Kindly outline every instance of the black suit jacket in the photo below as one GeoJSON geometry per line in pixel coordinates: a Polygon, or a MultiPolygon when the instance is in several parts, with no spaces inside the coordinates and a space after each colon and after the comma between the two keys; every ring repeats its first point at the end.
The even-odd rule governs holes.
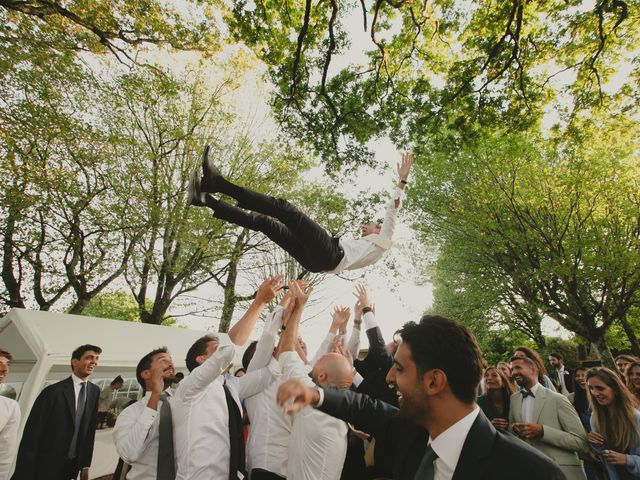
{"type": "MultiPolygon", "coordinates": [[[[386,470],[392,471],[394,480],[413,480],[424,453],[428,440],[428,434],[425,429],[400,416],[398,409],[364,395],[340,389],[324,389],[324,401],[318,410],[351,423],[357,428],[371,433],[376,439],[375,462],[386,470]]],[[[556,464],[539,452],[509,433],[498,431],[493,427],[484,414],[480,411],[465,440],[452,480],[567,480],[556,464]]]]}
{"type": "MultiPolygon", "coordinates": [[[[564,383],[568,392],[572,393],[574,389],[573,386],[573,375],[571,371],[564,369],[564,383]]],[[[561,393],[561,387],[559,378],[559,374],[557,370],[554,369],[549,373],[549,377],[554,385],[558,393],[561,393]]]]}
{"type": "Polygon", "coordinates": [[[378,326],[365,331],[369,341],[369,350],[367,356],[362,360],[354,360],[354,366],[358,372],[364,379],[357,388],[357,392],[366,394],[378,399],[382,400],[392,405],[397,406],[397,397],[395,389],[389,387],[386,381],[386,376],[393,363],[393,357],[387,352],[382,334],[378,326]]]}
{"type": "MultiPolygon", "coordinates": [[[[14,474],[11,480],[39,480],[43,479],[60,480],[69,480],[64,477],[68,467],[68,452],[74,432],[75,402],[75,395],[72,378],[70,377],[45,388],[36,399],[29,414],[20,445],[14,474]]],[[[99,388],[88,381],[87,390],[87,399],[77,443],[78,447],[77,464],[78,469],[90,466],[92,458],[97,419],[99,388]]]]}

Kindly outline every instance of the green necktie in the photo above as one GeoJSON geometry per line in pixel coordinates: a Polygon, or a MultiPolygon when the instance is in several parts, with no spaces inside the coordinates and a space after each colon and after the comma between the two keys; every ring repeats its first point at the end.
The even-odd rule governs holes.
{"type": "Polygon", "coordinates": [[[433,480],[435,476],[435,472],[434,461],[439,457],[432,448],[431,445],[428,445],[420,465],[414,477],[414,480],[433,480]]]}

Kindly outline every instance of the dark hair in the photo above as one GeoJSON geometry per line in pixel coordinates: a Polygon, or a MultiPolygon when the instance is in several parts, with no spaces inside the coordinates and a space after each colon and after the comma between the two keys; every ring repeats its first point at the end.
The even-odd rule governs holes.
{"type": "Polygon", "coordinates": [[[589,408],[589,404],[587,394],[587,388],[583,389],[579,387],[575,379],[576,375],[579,371],[584,371],[586,375],[588,369],[580,366],[575,369],[573,373],[574,389],[574,401],[573,403],[576,410],[579,414],[584,414],[588,412],[589,408]]]}
{"type": "Polygon", "coordinates": [[[3,357],[10,361],[12,361],[13,358],[11,353],[2,349],[0,349],[0,357],[3,357]]]}
{"type": "Polygon", "coordinates": [[[527,366],[532,367],[538,368],[538,366],[536,362],[530,358],[529,357],[513,356],[510,358],[510,362],[517,361],[523,361],[527,366]]]}
{"type": "Polygon", "coordinates": [[[242,368],[239,368],[234,372],[234,376],[238,376],[238,373],[242,372],[246,374],[246,369],[241,367],[242,368]]]}
{"type": "Polygon", "coordinates": [[[242,365],[245,371],[248,368],[249,364],[255,353],[258,341],[252,341],[248,346],[245,351],[242,357],[242,365]]]}
{"type": "Polygon", "coordinates": [[[120,383],[122,384],[124,383],[124,379],[119,375],[118,376],[114,378],[112,382],[110,383],[112,386],[120,383]]]}
{"type": "MultiPolygon", "coordinates": [[[[98,355],[102,353],[102,349],[97,346],[89,344],[78,346],[72,353],[71,359],[80,360],[84,354],[88,351],[95,351],[98,355]]],[[[71,365],[71,369],[73,370],[73,365],[71,365]]]]}
{"type": "Polygon", "coordinates": [[[151,364],[155,355],[162,353],[168,353],[168,350],[166,346],[164,346],[156,349],[143,356],[139,362],[136,368],[136,377],[138,382],[141,386],[144,393],[146,390],[146,385],[144,380],[141,376],[142,372],[151,368],[151,364]]]}
{"type": "Polygon", "coordinates": [[[184,374],[181,372],[177,372],[175,375],[175,379],[179,381],[182,381],[180,380],[184,379],[184,374]]]}
{"type": "Polygon", "coordinates": [[[206,349],[209,342],[214,341],[218,343],[219,339],[216,335],[208,334],[196,340],[196,341],[190,348],[187,353],[185,362],[187,367],[190,372],[200,365],[196,361],[197,357],[206,353],[206,349]]]}
{"type": "Polygon", "coordinates": [[[424,315],[418,324],[411,322],[406,323],[400,330],[401,340],[411,348],[411,356],[416,365],[418,374],[422,376],[426,371],[434,369],[442,370],[446,375],[449,387],[456,398],[465,403],[471,404],[475,399],[482,372],[482,356],[475,337],[468,328],[453,320],[440,316],[424,315]]]}
{"type": "Polygon", "coordinates": [[[538,369],[538,382],[544,385],[544,376],[548,374],[541,357],[535,350],[524,346],[520,346],[516,348],[515,347],[514,352],[519,351],[523,352],[527,358],[533,361],[536,365],[538,369]]]}
{"type": "Polygon", "coordinates": [[[563,356],[559,353],[558,353],[553,352],[548,355],[551,357],[553,357],[561,361],[565,361],[564,360],[563,356]]]}

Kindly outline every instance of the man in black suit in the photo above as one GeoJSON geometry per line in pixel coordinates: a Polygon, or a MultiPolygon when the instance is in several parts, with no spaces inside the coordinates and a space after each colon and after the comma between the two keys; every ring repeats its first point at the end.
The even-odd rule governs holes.
{"type": "Polygon", "coordinates": [[[64,380],[48,386],[39,395],[31,408],[20,445],[14,474],[11,480],[68,480],[77,478],[80,471],[80,480],[88,480],[92,457],[97,419],[98,400],[100,391],[98,387],[87,380],[97,366],[101,348],[94,345],[82,345],[73,351],[71,361],[72,375],[64,380]]]}
{"type": "Polygon", "coordinates": [[[348,391],[310,388],[292,381],[282,384],[278,392],[278,402],[282,405],[287,403],[286,411],[291,412],[308,405],[314,405],[322,411],[352,423],[358,429],[372,433],[376,439],[376,464],[383,463],[391,467],[395,480],[432,480],[436,478],[450,480],[558,480],[566,478],[552,461],[512,435],[495,429],[475,403],[475,397],[482,369],[482,357],[474,335],[465,327],[452,320],[436,316],[424,316],[419,324],[408,322],[399,332],[402,340],[387,378],[398,390],[400,410],[364,395],[348,391]]]}
{"type": "Polygon", "coordinates": [[[563,355],[554,352],[549,355],[548,359],[552,367],[552,369],[549,375],[551,380],[555,387],[558,393],[568,396],[573,390],[573,377],[571,372],[565,369],[563,355]]]}

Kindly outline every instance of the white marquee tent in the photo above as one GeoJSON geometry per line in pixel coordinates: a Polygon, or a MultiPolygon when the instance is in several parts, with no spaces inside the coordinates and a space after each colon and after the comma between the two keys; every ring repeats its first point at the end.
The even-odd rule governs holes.
{"type": "MultiPolygon", "coordinates": [[[[118,374],[126,378],[135,378],[135,368],[141,357],[155,348],[166,345],[171,353],[177,370],[186,372],[185,357],[189,346],[206,332],[181,328],[160,326],[74,315],[19,309],[12,309],[0,322],[0,347],[11,352],[13,357],[10,367],[10,373],[4,382],[21,384],[18,400],[22,413],[21,432],[33,402],[45,385],[66,378],[70,373],[70,358],[73,350],[83,344],[93,344],[102,347],[102,353],[92,379],[114,379],[118,374]]],[[[97,430],[92,466],[90,470],[91,478],[95,478],[113,473],[117,462],[117,456],[112,440],[111,429],[97,430]]]]}

